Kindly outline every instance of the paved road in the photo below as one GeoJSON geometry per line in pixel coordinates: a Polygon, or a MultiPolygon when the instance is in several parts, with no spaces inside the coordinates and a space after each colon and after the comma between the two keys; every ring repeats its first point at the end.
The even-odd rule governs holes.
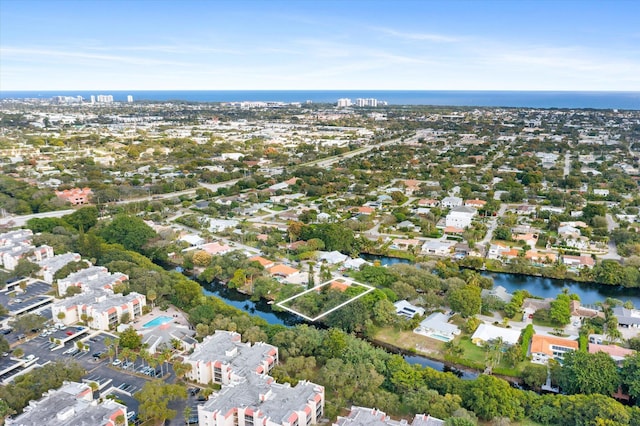
{"type": "Polygon", "coordinates": [[[0,225],[9,225],[17,227],[23,227],[28,220],[34,218],[57,218],[76,212],[72,209],[67,210],[63,210],[41,213],[27,215],[17,216],[8,216],[0,219],[0,225]]]}
{"type": "MultiPolygon", "coordinates": [[[[620,260],[621,256],[618,254],[616,244],[611,238],[608,243],[608,254],[599,257],[602,259],[620,260]]],[[[619,227],[618,223],[615,222],[611,214],[606,214],[607,226],[609,233],[619,227]]]]}
{"type": "Polygon", "coordinates": [[[564,175],[565,178],[569,175],[571,166],[571,153],[569,152],[568,151],[565,155],[564,175]]]}
{"type": "Polygon", "coordinates": [[[490,218],[487,232],[485,236],[478,244],[487,246],[492,239],[494,231],[497,227],[498,219],[502,217],[509,205],[503,203],[500,208],[496,216],[490,218]]]}

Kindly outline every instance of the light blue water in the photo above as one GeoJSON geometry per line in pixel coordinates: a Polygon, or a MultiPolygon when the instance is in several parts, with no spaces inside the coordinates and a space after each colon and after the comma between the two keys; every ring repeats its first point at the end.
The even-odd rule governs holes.
{"type": "Polygon", "coordinates": [[[90,99],[90,95],[111,94],[116,102],[125,102],[128,95],[132,95],[135,101],[172,101],[205,102],[270,101],[281,102],[294,102],[335,103],[340,98],[375,98],[393,105],[479,106],[496,107],[552,108],[640,109],[640,92],[544,91],[469,91],[433,90],[399,91],[361,90],[357,91],[339,90],[264,90],[260,91],[224,90],[181,91],[173,90],[141,91],[136,90],[122,91],[97,90],[93,91],[0,91],[0,99],[13,98],[17,99],[30,98],[48,99],[54,96],[81,96],[85,99],[90,99]]]}
{"type": "Polygon", "coordinates": [[[159,317],[152,319],[154,320],[149,321],[143,325],[143,328],[149,328],[158,326],[169,322],[173,320],[173,318],[171,317],[165,316],[161,316],[159,317]]]}

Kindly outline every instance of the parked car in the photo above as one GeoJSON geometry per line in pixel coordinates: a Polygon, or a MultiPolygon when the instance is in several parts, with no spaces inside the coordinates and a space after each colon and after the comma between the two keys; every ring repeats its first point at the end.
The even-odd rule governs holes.
{"type": "Polygon", "coordinates": [[[112,363],[113,366],[119,366],[122,362],[121,360],[117,359],[115,359],[112,363]]]}

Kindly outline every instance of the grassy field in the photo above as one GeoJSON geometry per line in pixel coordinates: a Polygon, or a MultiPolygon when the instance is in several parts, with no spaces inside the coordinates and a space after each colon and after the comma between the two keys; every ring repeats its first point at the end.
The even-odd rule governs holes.
{"type": "Polygon", "coordinates": [[[431,357],[443,359],[443,351],[444,342],[426,337],[409,331],[396,330],[392,328],[383,328],[375,335],[375,339],[381,342],[401,348],[408,351],[414,351],[426,353],[431,357]]]}

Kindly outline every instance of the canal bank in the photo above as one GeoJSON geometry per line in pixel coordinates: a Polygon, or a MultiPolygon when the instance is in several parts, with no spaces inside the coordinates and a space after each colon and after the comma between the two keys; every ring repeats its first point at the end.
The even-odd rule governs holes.
{"type": "MultiPolygon", "coordinates": [[[[203,290],[203,294],[216,297],[222,300],[226,303],[250,314],[258,316],[273,325],[281,325],[289,327],[299,324],[306,323],[302,319],[288,312],[274,312],[269,304],[263,299],[259,301],[252,301],[249,295],[240,293],[234,289],[230,289],[220,282],[204,283],[193,279],[200,284],[203,290]]],[[[449,365],[437,360],[432,359],[422,355],[411,353],[400,348],[383,342],[372,340],[368,340],[372,345],[387,350],[388,352],[401,355],[408,363],[420,365],[424,367],[431,368],[437,371],[450,372],[465,380],[471,380],[477,378],[479,373],[472,370],[466,369],[462,366],[449,365]]],[[[317,327],[319,324],[311,324],[317,327]]]]}
{"type": "MultiPolygon", "coordinates": [[[[494,287],[503,286],[510,294],[517,290],[526,290],[534,296],[544,298],[554,298],[566,288],[572,293],[579,296],[582,305],[593,305],[599,302],[603,302],[608,298],[618,299],[622,301],[631,301],[636,307],[640,307],[640,289],[606,285],[587,282],[579,282],[568,280],[561,280],[536,276],[498,272],[479,271],[482,275],[493,279],[494,287]]],[[[414,264],[409,260],[385,256],[362,254],[362,258],[369,261],[379,261],[381,265],[388,266],[400,263],[407,264],[414,264]]]]}

